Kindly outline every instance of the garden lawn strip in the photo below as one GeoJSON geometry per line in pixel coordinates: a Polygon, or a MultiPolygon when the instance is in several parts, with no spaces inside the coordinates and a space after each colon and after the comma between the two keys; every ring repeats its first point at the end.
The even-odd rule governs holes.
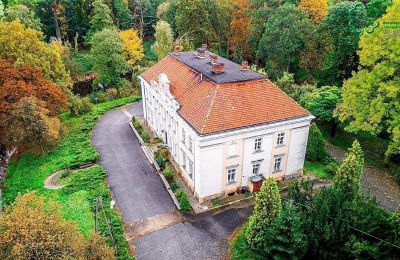
{"type": "MultiPolygon", "coordinates": [[[[59,190],[48,190],[44,188],[44,180],[54,172],[64,169],[77,169],[80,165],[97,162],[98,155],[91,143],[90,139],[92,131],[99,117],[105,112],[114,108],[139,100],[140,97],[135,96],[115,100],[95,105],[92,112],[78,117],[72,116],[68,113],[63,113],[61,117],[66,129],[66,136],[50,152],[44,155],[34,155],[30,153],[26,153],[10,161],[5,181],[4,200],[5,206],[13,203],[18,194],[22,194],[35,189],[38,194],[54,200],[62,205],[62,212],[65,219],[72,220],[76,222],[80,231],[86,236],[95,230],[95,198],[101,197],[106,215],[112,231],[117,257],[126,259],[130,258],[127,243],[123,236],[123,226],[120,214],[116,209],[110,209],[110,191],[104,180],[106,173],[100,164],[88,169],[82,169],[65,179],[66,187],[59,190]]],[[[103,217],[99,217],[99,230],[112,246],[112,243],[103,217]]]]}

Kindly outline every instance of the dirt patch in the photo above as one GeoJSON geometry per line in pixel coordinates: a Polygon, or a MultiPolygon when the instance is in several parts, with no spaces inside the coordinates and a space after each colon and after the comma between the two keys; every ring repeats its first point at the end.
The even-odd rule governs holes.
{"type": "MultiPolygon", "coordinates": [[[[364,168],[364,173],[362,177],[361,184],[361,188],[363,192],[371,196],[376,198],[380,206],[385,209],[393,211],[400,207],[400,187],[394,179],[389,174],[386,169],[376,168],[366,164],[364,168]]],[[[326,144],[329,153],[337,160],[342,161],[345,157],[346,152],[328,142],[326,144]]]]}

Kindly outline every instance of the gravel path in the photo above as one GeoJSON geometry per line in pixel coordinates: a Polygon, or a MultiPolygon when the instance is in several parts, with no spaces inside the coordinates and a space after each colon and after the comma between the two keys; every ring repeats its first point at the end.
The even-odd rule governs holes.
{"type": "MultiPolygon", "coordinates": [[[[382,208],[393,211],[400,207],[400,187],[395,180],[392,179],[388,173],[383,169],[379,169],[365,164],[364,173],[361,182],[363,191],[373,197],[375,197],[382,208]]],[[[327,141],[326,146],[330,154],[339,161],[343,160],[346,152],[328,142],[327,141]]]]}

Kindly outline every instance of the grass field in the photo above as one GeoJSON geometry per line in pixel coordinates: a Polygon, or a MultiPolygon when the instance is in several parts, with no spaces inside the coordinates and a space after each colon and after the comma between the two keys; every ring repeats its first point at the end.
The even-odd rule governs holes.
{"type": "MultiPolygon", "coordinates": [[[[67,130],[65,138],[52,150],[48,154],[37,156],[27,153],[23,154],[17,159],[11,161],[8,168],[7,177],[5,181],[4,200],[5,205],[12,203],[18,195],[35,189],[38,194],[54,200],[62,205],[62,212],[65,219],[72,220],[77,223],[81,232],[86,236],[95,230],[95,220],[94,216],[95,206],[95,198],[101,197],[103,199],[104,207],[108,220],[111,224],[112,232],[115,242],[115,248],[119,258],[129,259],[128,246],[123,236],[123,227],[120,215],[115,209],[110,210],[110,191],[104,180],[106,173],[100,165],[96,164],[92,167],[76,172],[65,180],[66,186],[59,190],[48,190],[44,188],[44,181],[51,173],[64,169],[73,169],[83,164],[97,162],[98,155],[90,141],[91,133],[99,117],[105,112],[119,106],[136,101],[140,97],[128,97],[96,105],[91,113],[77,117],[73,117],[68,113],[63,114],[62,118],[67,130]]],[[[104,219],[100,218],[100,232],[111,241],[106,229],[104,219]]]]}

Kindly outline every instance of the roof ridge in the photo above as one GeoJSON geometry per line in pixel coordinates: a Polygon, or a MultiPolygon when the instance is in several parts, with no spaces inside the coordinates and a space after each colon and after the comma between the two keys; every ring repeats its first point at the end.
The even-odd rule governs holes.
{"type": "Polygon", "coordinates": [[[216,96],[220,86],[220,84],[217,84],[216,89],[215,87],[214,95],[212,99],[211,103],[207,112],[207,114],[204,121],[203,125],[202,125],[200,133],[202,134],[204,131],[205,126],[206,128],[207,122],[211,113],[211,111],[214,105],[216,96]]]}

